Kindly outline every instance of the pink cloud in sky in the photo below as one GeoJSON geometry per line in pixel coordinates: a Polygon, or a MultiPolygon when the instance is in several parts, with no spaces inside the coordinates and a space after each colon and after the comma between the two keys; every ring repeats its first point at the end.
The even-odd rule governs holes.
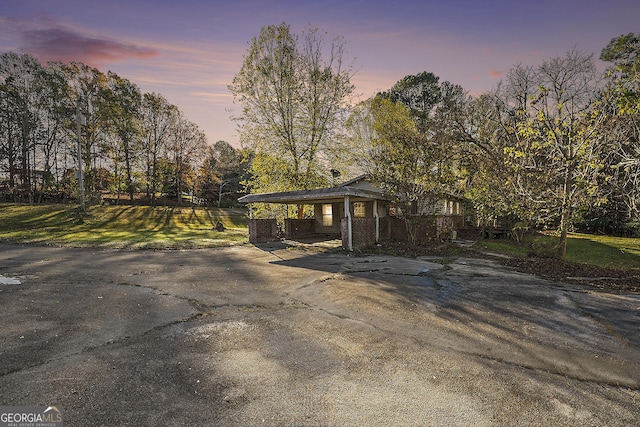
{"type": "Polygon", "coordinates": [[[355,100],[362,100],[388,89],[405,76],[427,71],[436,74],[441,80],[459,84],[474,96],[489,91],[516,64],[536,66],[546,59],[562,55],[573,47],[598,53],[613,37],[637,30],[640,2],[636,0],[578,1],[538,0],[534,2],[484,1],[413,1],[401,2],[350,0],[301,1],[297,0],[167,1],[130,0],[117,2],[98,0],[0,0],[0,51],[18,51],[32,54],[40,60],[79,61],[102,70],[110,70],[140,85],[141,90],[160,92],[206,131],[211,142],[221,139],[239,145],[235,124],[229,119],[230,111],[237,114],[242,105],[235,104],[226,86],[239,70],[252,38],[258,35],[263,25],[287,22],[298,35],[303,28],[317,27],[328,32],[327,41],[337,34],[347,41],[347,54],[343,59],[357,70],[351,81],[356,87],[355,100]],[[545,16],[544,27],[540,24],[539,16],[545,16]]]}
{"type": "Polygon", "coordinates": [[[122,60],[132,58],[149,58],[159,54],[156,50],[114,40],[107,38],[87,36],[63,27],[53,27],[49,28],[24,30],[21,35],[22,46],[23,50],[34,55],[43,61],[60,61],[64,62],[77,61],[93,66],[100,66],[106,62],[122,60]]]}

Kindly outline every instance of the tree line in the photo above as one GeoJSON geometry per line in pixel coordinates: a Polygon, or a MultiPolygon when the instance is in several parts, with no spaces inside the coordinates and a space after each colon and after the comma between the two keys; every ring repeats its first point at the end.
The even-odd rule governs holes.
{"type": "Polygon", "coordinates": [[[516,64],[493,90],[473,97],[462,86],[446,81],[427,71],[404,77],[387,90],[356,104],[352,79],[357,70],[346,59],[346,45],[342,37],[332,38],[318,29],[308,29],[297,35],[284,23],[267,26],[252,40],[241,67],[228,87],[243,109],[236,119],[243,148],[238,151],[223,140],[209,146],[202,131],[159,93],[144,93],[128,79],[78,63],[41,63],[29,55],[8,52],[0,55],[0,194],[7,201],[73,200],[79,196],[81,175],[89,198],[94,201],[109,193],[117,202],[141,197],[153,205],[160,197],[180,203],[185,199],[211,204],[232,203],[239,192],[266,192],[318,188],[367,173],[387,189],[405,213],[428,213],[443,192],[467,197],[480,224],[503,223],[516,235],[533,228],[557,228],[566,243],[566,233],[574,229],[640,236],[640,36],[632,33],[613,38],[599,55],[608,65],[605,75],[597,70],[594,54],[575,50],[533,66],[516,64]]]}
{"type": "Polygon", "coordinates": [[[244,164],[240,152],[222,140],[210,146],[203,131],[159,93],[142,93],[139,87],[130,81],[110,71],[106,73],[78,62],[66,63],[53,62],[43,65],[30,55],[8,52],[0,55],[0,195],[6,201],[76,201],[81,190],[85,190],[88,202],[95,203],[108,196],[116,203],[138,200],[151,204],[170,202],[180,204],[184,201],[212,204],[232,204],[236,192],[240,191],[244,164]]]}
{"type": "Polygon", "coordinates": [[[537,66],[515,65],[492,91],[471,97],[466,90],[427,71],[404,77],[388,90],[352,106],[354,67],[345,65],[345,44],[339,37],[327,43],[325,33],[310,29],[297,36],[286,23],[264,27],[252,42],[240,70],[229,87],[243,108],[239,121],[243,146],[253,151],[255,160],[249,167],[248,191],[261,192],[316,188],[330,184],[337,173],[349,178],[366,172],[385,187],[405,212],[427,212],[443,192],[464,195],[473,207],[479,223],[488,224],[500,221],[517,235],[532,228],[557,228],[561,234],[560,256],[565,256],[567,232],[576,229],[640,236],[640,35],[628,34],[615,38],[604,47],[599,58],[610,64],[604,75],[598,71],[594,55],[574,49],[563,56],[547,59],[537,66]]]}

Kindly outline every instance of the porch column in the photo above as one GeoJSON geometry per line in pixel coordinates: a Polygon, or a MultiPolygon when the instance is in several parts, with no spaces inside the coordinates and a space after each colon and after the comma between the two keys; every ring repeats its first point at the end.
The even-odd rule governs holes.
{"type": "Polygon", "coordinates": [[[350,200],[348,194],[344,199],[345,216],[347,219],[347,251],[353,251],[352,230],[352,219],[350,211],[350,200]]]}
{"type": "Polygon", "coordinates": [[[379,226],[380,220],[378,212],[378,203],[377,199],[374,199],[373,204],[373,212],[375,220],[375,242],[378,243],[379,241],[379,226]]]}

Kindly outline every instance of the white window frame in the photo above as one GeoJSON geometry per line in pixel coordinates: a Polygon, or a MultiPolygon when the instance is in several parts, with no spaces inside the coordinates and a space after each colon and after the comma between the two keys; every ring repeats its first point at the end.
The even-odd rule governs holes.
{"type": "Polygon", "coordinates": [[[333,205],[331,204],[322,204],[322,222],[323,226],[327,226],[329,227],[333,226],[333,205]]]}

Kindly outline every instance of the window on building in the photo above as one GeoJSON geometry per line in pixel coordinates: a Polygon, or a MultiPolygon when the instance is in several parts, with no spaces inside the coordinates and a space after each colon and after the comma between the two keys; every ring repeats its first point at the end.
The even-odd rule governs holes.
{"type": "Polygon", "coordinates": [[[333,225],[332,204],[323,204],[322,207],[322,222],[323,226],[331,226],[333,225]]]}
{"type": "Polygon", "coordinates": [[[365,203],[363,202],[354,202],[354,217],[356,217],[361,218],[366,216],[365,203]]]}

